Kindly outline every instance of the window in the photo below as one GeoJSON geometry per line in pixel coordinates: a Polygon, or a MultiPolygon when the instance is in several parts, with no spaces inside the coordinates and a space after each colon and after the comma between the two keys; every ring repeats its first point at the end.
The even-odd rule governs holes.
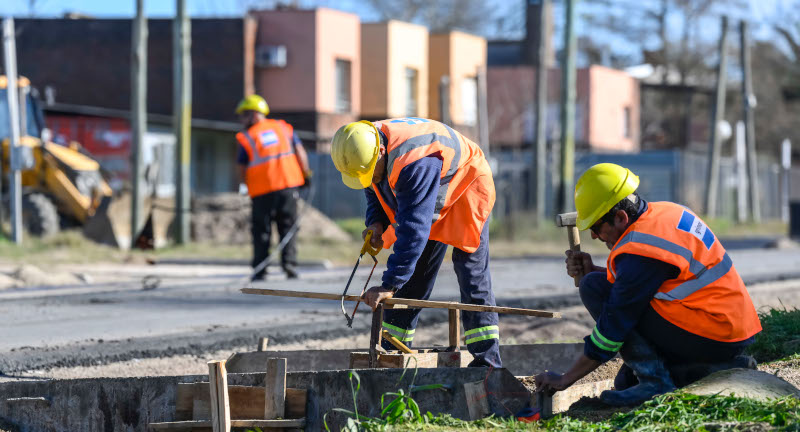
{"type": "Polygon", "coordinates": [[[631,107],[624,107],[623,112],[623,122],[622,126],[623,130],[623,138],[632,138],[631,127],[631,107]]]}
{"type": "Polygon", "coordinates": [[[351,62],[347,60],[336,59],[335,64],[335,98],[335,111],[342,113],[351,111],[351,62]]]}
{"type": "Polygon", "coordinates": [[[477,124],[477,100],[478,94],[477,81],[477,77],[465,77],[461,83],[461,96],[462,118],[462,122],[464,125],[473,126],[477,124]]]}
{"type": "Polygon", "coordinates": [[[416,116],[418,112],[418,102],[417,98],[418,90],[418,71],[412,68],[405,68],[404,81],[405,79],[405,111],[404,115],[411,117],[416,116]]]}

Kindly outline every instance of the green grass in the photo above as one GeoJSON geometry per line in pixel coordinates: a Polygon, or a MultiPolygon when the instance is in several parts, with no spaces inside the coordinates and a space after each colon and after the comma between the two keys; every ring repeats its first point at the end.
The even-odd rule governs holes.
{"type": "Polygon", "coordinates": [[[792,397],[786,397],[765,402],[731,396],[714,395],[708,396],[699,396],[683,392],[676,392],[659,396],[629,412],[614,414],[610,419],[594,422],[581,420],[559,415],[551,419],[530,423],[523,423],[511,418],[501,418],[491,417],[475,421],[467,421],[455,419],[448,415],[434,416],[427,414],[390,424],[379,418],[368,418],[361,416],[361,420],[352,422],[361,430],[372,431],[423,431],[480,430],[509,431],[536,430],[559,431],[696,431],[719,430],[748,430],[758,424],[779,431],[800,431],[800,400],[792,397]]]}
{"type": "Polygon", "coordinates": [[[754,343],[748,347],[748,353],[754,357],[758,362],[767,362],[794,356],[800,349],[800,309],[772,309],[759,315],[763,331],[757,335],[754,343]]]}

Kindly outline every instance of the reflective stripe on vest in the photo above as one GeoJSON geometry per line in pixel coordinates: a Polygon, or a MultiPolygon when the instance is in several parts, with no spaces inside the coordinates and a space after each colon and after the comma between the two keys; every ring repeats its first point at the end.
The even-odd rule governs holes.
{"type": "MultiPolygon", "coordinates": [[[[633,231],[620,240],[614,248],[618,248],[628,243],[636,243],[648,245],[682,257],[689,263],[689,270],[696,278],[683,283],[668,292],[658,292],[654,298],[667,301],[682,300],[704,287],[714,282],[726,274],[732,267],[732,261],[726,252],[724,255],[722,261],[710,268],[710,269],[694,259],[692,252],[684,247],[651,234],[633,231]]],[[[612,268],[612,273],[616,279],[616,275],[612,268]]]]}
{"type": "Polygon", "coordinates": [[[250,146],[252,157],[248,164],[248,168],[263,164],[272,160],[288,156],[294,155],[294,145],[290,143],[288,152],[273,155],[261,156],[258,150],[257,144],[248,131],[243,131],[242,134],[246,139],[250,146]]]}
{"type": "Polygon", "coordinates": [[[477,342],[489,339],[499,339],[499,326],[495,325],[486,326],[469,330],[464,333],[465,341],[466,345],[477,342]]]}
{"type": "Polygon", "coordinates": [[[439,219],[441,211],[445,204],[450,182],[458,169],[461,156],[461,144],[457,134],[449,125],[442,124],[447,130],[450,136],[449,137],[435,133],[431,133],[417,136],[407,140],[389,152],[387,159],[387,177],[391,177],[393,167],[396,160],[403,155],[415,149],[429,145],[433,143],[438,142],[454,150],[454,155],[445,175],[440,181],[440,187],[437,195],[433,218],[434,223],[439,219]]]}

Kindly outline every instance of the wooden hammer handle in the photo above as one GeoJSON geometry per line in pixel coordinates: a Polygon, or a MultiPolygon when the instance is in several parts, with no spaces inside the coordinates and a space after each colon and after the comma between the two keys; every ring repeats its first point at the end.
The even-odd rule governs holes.
{"type": "MultiPolygon", "coordinates": [[[[579,230],[576,226],[572,225],[567,227],[568,231],[568,238],[570,250],[576,252],[580,252],[580,239],[579,230]]],[[[574,275],[574,281],[575,287],[579,287],[583,275],[574,275]]]]}

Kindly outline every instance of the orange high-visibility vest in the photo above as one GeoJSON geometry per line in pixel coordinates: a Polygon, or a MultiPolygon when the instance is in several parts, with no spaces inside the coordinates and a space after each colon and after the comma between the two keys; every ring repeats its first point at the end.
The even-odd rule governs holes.
{"type": "Polygon", "coordinates": [[[648,257],[674,265],[681,271],[678,277],[664,282],[650,303],[656,312],[671,323],[691,333],[710,339],[723,342],[735,342],[744,340],[761,331],[761,325],[755,308],[743,282],[724,248],[712,232],[700,218],[683,206],[668,202],[653,202],[648,204],[648,210],[630,225],[614,246],[607,260],[607,278],[612,284],[616,279],[615,258],[621,254],[633,254],[648,257]]]}
{"type": "MultiPolygon", "coordinates": [[[[495,202],[495,190],[491,171],[482,151],[477,145],[448,126],[436,121],[418,118],[400,118],[380,121],[374,124],[387,136],[386,171],[389,185],[393,193],[401,170],[406,166],[424,157],[435,155],[442,159],[441,179],[429,238],[458,248],[471,254],[480,246],[480,235],[495,202]]],[[[392,225],[386,229],[382,238],[387,249],[395,242],[395,212],[387,205],[378,188],[372,186],[392,225]]]]}
{"type": "Polygon", "coordinates": [[[302,170],[296,156],[292,140],[293,134],[292,126],[281,120],[264,119],[245,131],[237,133],[236,137],[239,143],[245,150],[250,158],[246,171],[246,181],[249,195],[253,197],[288,188],[302,186],[305,182],[302,170]]]}

